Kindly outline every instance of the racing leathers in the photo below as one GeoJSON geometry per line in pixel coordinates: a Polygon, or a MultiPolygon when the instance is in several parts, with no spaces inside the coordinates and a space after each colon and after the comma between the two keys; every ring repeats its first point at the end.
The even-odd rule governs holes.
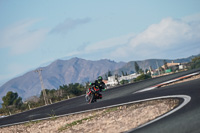
{"type": "Polygon", "coordinates": [[[94,83],[91,83],[92,87],[93,85],[94,87],[99,89],[98,95],[99,93],[99,99],[102,99],[102,94],[100,92],[103,90],[105,90],[105,83],[101,81],[97,80],[96,79],[94,83]]]}
{"type": "Polygon", "coordinates": [[[98,88],[99,88],[100,92],[103,90],[105,90],[105,83],[103,81],[95,80],[95,82],[91,84],[93,85],[98,88]]]}

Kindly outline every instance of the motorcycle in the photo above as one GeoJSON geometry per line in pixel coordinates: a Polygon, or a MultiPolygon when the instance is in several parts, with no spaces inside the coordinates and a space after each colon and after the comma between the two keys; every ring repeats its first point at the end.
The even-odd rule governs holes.
{"type": "Polygon", "coordinates": [[[101,99],[102,98],[102,94],[99,93],[99,89],[94,87],[91,87],[91,89],[90,87],[86,93],[86,97],[85,95],[86,101],[87,102],[89,103],[87,104],[93,103],[97,101],[97,99],[101,99]]]}

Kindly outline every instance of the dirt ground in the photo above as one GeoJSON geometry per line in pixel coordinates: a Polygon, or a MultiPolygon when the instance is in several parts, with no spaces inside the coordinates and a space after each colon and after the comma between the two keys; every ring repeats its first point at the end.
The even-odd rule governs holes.
{"type": "Polygon", "coordinates": [[[117,133],[126,131],[136,127],[149,121],[154,119],[159,116],[171,110],[176,106],[177,106],[179,101],[176,99],[160,99],[162,100],[157,100],[138,103],[129,105],[110,108],[101,110],[95,111],[79,114],[66,116],[57,118],[52,116],[52,118],[48,120],[45,120],[25,123],[23,124],[0,128],[0,133],[60,133],[58,132],[65,133],[86,133],[84,132],[93,133],[93,132],[100,133],[117,133]]]}
{"type": "MultiPolygon", "coordinates": [[[[31,122],[31,121],[23,124],[6,127],[0,128],[0,133],[61,133],[86,133],[84,132],[93,133],[91,132],[100,133],[118,133],[130,130],[156,118],[168,112],[177,106],[179,102],[177,99],[161,99],[159,100],[149,101],[122,106],[111,108],[95,111],[72,115],[60,117],[51,116],[53,117],[51,119],[31,122]]],[[[179,81],[176,83],[184,82],[195,79],[200,78],[200,75],[197,75],[185,80],[179,81]]]]}
{"type": "Polygon", "coordinates": [[[172,83],[162,86],[162,87],[167,86],[169,86],[175,84],[182,83],[183,82],[187,82],[192,80],[199,79],[200,78],[200,74],[193,76],[189,78],[182,80],[172,83]]]}

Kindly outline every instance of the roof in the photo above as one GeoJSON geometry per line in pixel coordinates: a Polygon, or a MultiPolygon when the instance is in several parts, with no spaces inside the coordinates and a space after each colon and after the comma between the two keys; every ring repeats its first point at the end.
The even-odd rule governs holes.
{"type": "MultiPolygon", "coordinates": [[[[180,63],[176,63],[172,62],[173,63],[167,63],[167,66],[170,67],[180,65],[180,63]]],[[[165,68],[164,64],[163,66],[160,67],[165,68]]]]}

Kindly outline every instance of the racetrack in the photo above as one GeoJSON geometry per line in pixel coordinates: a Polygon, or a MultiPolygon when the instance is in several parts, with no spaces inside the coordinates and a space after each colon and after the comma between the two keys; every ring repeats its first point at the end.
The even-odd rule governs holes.
{"type": "Polygon", "coordinates": [[[84,96],[82,96],[72,99],[67,100],[54,104],[36,109],[22,113],[10,116],[9,117],[0,119],[0,125],[5,126],[10,124],[39,119],[43,118],[50,117],[50,114],[55,113],[56,116],[69,114],[72,113],[79,112],[91,109],[99,108],[113,105],[145,99],[163,96],[174,95],[187,95],[191,97],[191,101],[185,106],[176,112],[162,119],[144,127],[133,131],[136,132],[169,132],[169,128],[171,132],[180,132],[197,131],[199,130],[198,125],[200,125],[198,121],[200,112],[199,103],[198,104],[200,91],[199,85],[200,87],[200,79],[184,83],[157,89],[140,93],[132,94],[137,91],[148,87],[153,86],[159,83],[183,76],[195,72],[199,71],[199,69],[195,70],[189,71],[176,74],[148,80],[140,82],[114,88],[103,92],[103,99],[98,101],[97,103],[91,104],[86,104],[85,101],[84,96]],[[188,120],[194,120],[191,123],[187,124],[188,120]],[[187,127],[187,129],[181,128],[177,128],[181,126],[187,127]],[[179,122],[176,120],[182,120],[179,122]],[[187,118],[184,117],[186,114],[187,118]],[[193,114],[196,112],[198,114],[193,114]]]}
{"type": "Polygon", "coordinates": [[[187,95],[191,97],[191,99],[189,103],[184,106],[184,107],[170,115],[148,125],[142,128],[135,129],[130,132],[139,133],[143,133],[145,132],[152,133],[199,133],[200,131],[200,101],[200,79],[199,79],[179,84],[176,84],[172,86],[168,86],[163,88],[161,88],[147,92],[141,93],[144,95],[148,95],[148,97],[153,97],[163,95],[174,95],[178,94],[187,95]]]}

